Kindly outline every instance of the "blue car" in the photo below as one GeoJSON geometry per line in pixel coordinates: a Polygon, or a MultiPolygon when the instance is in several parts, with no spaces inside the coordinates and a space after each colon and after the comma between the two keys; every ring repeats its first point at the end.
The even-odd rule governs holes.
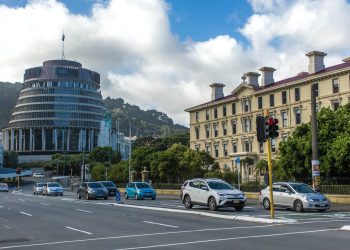
{"type": "Polygon", "coordinates": [[[152,198],[152,200],[155,200],[156,198],[156,192],[148,183],[144,182],[131,182],[127,184],[124,195],[126,199],[130,198],[141,199],[148,198],[152,198]]]}

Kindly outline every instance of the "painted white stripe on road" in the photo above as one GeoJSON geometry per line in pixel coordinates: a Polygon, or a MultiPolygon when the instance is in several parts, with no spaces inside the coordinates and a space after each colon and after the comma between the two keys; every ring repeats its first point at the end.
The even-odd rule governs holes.
{"type": "Polygon", "coordinates": [[[189,233],[214,231],[247,229],[256,228],[260,228],[271,227],[280,226],[280,224],[273,224],[269,225],[249,226],[236,227],[222,228],[200,229],[192,230],[174,231],[155,233],[153,233],[134,235],[117,236],[98,238],[93,238],[77,240],[56,241],[56,242],[37,243],[20,245],[16,245],[10,246],[0,247],[0,250],[3,249],[21,248],[26,247],[40,246],[55,245],[70,243],[84,242],[91,241],[100,241],[104,240],[121,239],[139,237],[148,237],[158,235],[163,235],[180,234],[184,233],[187,234],[189,233]]]}
{"type": "Polygon", "coordinates": [[[65,225],[66,228],[72,230],[84,233],[89,235],[93,234],[92,233],[85,231],[70,227],[66,226],[65,225]]]}
{"type": "Polygon", "coordinates": [[[147,221],[142,221],[145,223],[158,225],[163,226],[175,228],[178,228],[178,226],[169,225],[160,223],[153,222],[147,221]]]}
{"type": "Polygon", "coordinates": [[[42,205],[49,206],[51,204],[43,203],[39,203],[42,205]]]}
{"type": "Polygon", "coordinates": [[[4,227],[8,229],[11,229],[11,227],[4,224],[3,225],[4,227]]]}
{"type": "Polygon", "coordinates": [[[91,211],[79,209],[75,209],[75,210],[87,213],[94,213],[91,211]]]}
{"type": "Polygon", "coordinates": [[[341,230],[350,231],[350,225],[346,225],[342,227],[341,230]]]}
{"type": "Polygon", "coordinates": [[[3,206],[0,206],[0,208],[3,208],[3,206]]]}
{"type": "Polygon", "coordinates": [[[26,200],[21,199],[17,199],[20,201],[24,201],[26,200]]]}
{"type": "Polygon", "coordinates": [[[227,241],[236,240],[247,239],[260,238],[275,237],[287,235],[306,234],[310,233],[314,233],[339,230],[337,229],[324,229],[320,230],[308,231],[294,232],[275,234],[255,235],[251,236],[246,236],[227,238],[223,238],[208,240],[197,241],[187,242],[174,243],[170,244],[154,245],[137,247],[125,248],[119,248],[114,250],[133,250],[140,249],[155,248],[159,248],[173,246],[187,245],[194,244],[206,243],[210,242],[227,241]]]}
{"type": "Polygon", "coordinates": [[[181,206],[172,204],[159,204],[163,206],[176,207],[182,208],[185,206],[181,206]]]}
{"type": "Polygon", "coordinates": [[[21,211],[20,213],[28,216],[33,216],[31,214],[27,213],[21,211]]]}

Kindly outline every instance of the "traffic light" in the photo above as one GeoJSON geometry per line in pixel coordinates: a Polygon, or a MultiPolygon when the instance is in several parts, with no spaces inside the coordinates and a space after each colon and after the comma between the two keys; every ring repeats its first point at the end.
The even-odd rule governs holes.
{"type": "Polygon", "coordinates": [[[16,174],[21,174],[21,170],[20,167],[17,167],[16,172],[16,174]]]}
{"type": "Polygon", "coordinates": [[[257,141],[260,142],[265,142],[267,137],[266,136],[266,128],[265,126],[266,122],[266,118],[262,116],[257,116],[256,118],[257,134],[257,141]]]}
{"type": "Polygon", "coordinates": [[[272,117],[273,123],[272,121],[272,125],[268,126],[270,127],[269,133],[269,137],[273,139],[279,136],[279,126],[277,125],[278,123],[278,119],[273,119],[272,117]]]}

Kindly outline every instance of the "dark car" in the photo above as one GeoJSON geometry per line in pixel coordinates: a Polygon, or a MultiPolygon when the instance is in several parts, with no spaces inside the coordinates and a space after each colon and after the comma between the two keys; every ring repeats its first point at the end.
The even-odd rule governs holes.
{"type": "Polygon", "coordinates": [[[106,201],[108,198],[108,191],[101,183],[97,182],[83,182],[79,188],[77,192],[77,196],[80,200],[82,196],[88,200],[91,199],[104,198],[106,201]]]}
{"type": "Polygon", "coordinates": [[[108,191],[109,196],[115,196],[116,193],[118,189],[115,184],[111,181],[100,181],[100,182],[108,191]]]}

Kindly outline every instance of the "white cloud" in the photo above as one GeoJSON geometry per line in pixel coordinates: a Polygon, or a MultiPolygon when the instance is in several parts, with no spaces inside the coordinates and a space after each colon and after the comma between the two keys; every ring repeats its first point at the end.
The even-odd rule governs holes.
{"type": "Polygon", "coordinates": [[[310,50],[319,50],[327,52],[326,65],[339,63],[341,58],[348,56],[350,31],[347,26],[350,21],[350,5],[344,0],[322,1],[304,0],[289,1],[283,0],[250,0],[254,13],[240,30],[250,43],[248,47],[228,35],[217,36],[203,42],[189,41],[181,42],[170,30],[168,16],[169,6],[162,0],[123,0],[99,1],[94,5],[90,16],[72,14],[63,4],[53,0],[33,0],[23,8],[10,8],[0,5],[0,28],[2,35],[0,42],[0,76],[2,81],[22,81],[24,69],[40,65],[44,60],[60,58],[61,44],[60,38],[63,28],[66,35],[66,58],[79,61],[85,67],[99,72],[103,78],[101,86],[104,97],[120,97],[132,104],[138,105],[145,109],[154,108],[167,113],[176,122],[188,125],[188,115],[183,109],[210,101],[210,89],[208,85],[214,82],[226,83],[225,93],[229,94],[239,82],[243,72],[256,71],[262,66],[271,66],[277,68],[275,80],[294,75],[307,69],[307,58],[303,55],[310,50]]]}

